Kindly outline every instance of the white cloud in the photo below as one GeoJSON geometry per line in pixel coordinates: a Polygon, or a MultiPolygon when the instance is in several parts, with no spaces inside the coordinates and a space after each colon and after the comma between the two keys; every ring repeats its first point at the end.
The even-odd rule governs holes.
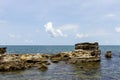
{"type": "Polygon", "coordinates": [[[120,32],[120,27],[116,27],[115,30],[116,32],[120,32]]]}
{"type": "Polygon", "coordinates": [[[55,29],[53,26],[52,22],[48,22],[48,23],[44,25],[46,32],[50,33],[52,37],[65,37],[67,35],[63,34],[63,32],[59,29],[55,29]]]}
{"type": "Polygon", "coordinates": [[[76,38],[84,38],[88,37],[88,34],[81,34],[77,33],[76,36],[76,38]]]}

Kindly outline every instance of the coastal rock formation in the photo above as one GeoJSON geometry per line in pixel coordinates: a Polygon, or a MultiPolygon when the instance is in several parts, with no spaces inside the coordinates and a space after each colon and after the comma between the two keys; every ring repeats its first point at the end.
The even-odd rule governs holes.
{"type": "Polygon", "coordinates": [[[66,61],[66,60],[70,63],[85,62],[99,62],[100,60],[100,56],[101,50],[100,52],[99,46],[97,42],[93,43],[89,43],[87,42],[85,43],[81,43],[75,44],[75,50],[73,51],[59,53],[52,56],[51,57],[51,61],[53,62],[66,61]]]}
{"type": "Polygon", "coordinates": [[[75,49],[90,50],[98,50],[99,48],[98,42],[92,43],[84,42],[86,43],[79,43],[75,44],[75,49]]]}
{"type": "MultiPolygon", "coordinates": [[[[63,52],[56,54],[51,55],[45,54],[0,54],[0,71],[5,71],[20,70],[27,69],[33,67],[37,67],[39,70],[44,71],[48,69],[48,65],[52,64],[49,62],[58,63],[60,61],[65,61],[67,63],[73,64],[89,62],[99,62],[100,60],[100,56],[101,50],[100,52],[99,46],[97,42],[93,43],[88,43],[88,42],[86,43],[81,43],[75,44],[75,49],[76,50],[67,52],[63,52]]],[[[111,56],[111,52],[107,52],[107,53],[106,57],[110,57],[111,56]]],[[[1,50],[0,48],[1,52],[1,53],[5,52],[6,48],[2,48],[1,50]]]]}
{"type": "Polygon", "coordinates": [[[48,58],[46,54],[1,54],[0,57],[0,65],[1,63],[0,67],[0,71],[8,71],[17,70],[21,70],[33,67],[37,67],[37,68],[42,70],[43,67],[43,71],[45,69],[47,69],[47,65],[51,64],[48,62],[48,58]],[[44,62],[44,66],[43,64],[44,62]]]}
{"type": "Polygon", "coordinates": [[[112,56],[112,52],[111,51],[107,51],[105,55],[106,58],[111,58],[112,56]]]}
{"type": "Polygon", "coordinates": [[[1,49],[0,47],[0,54],[4,54],[6,51],[6,47],[2,47],[1,49]]]}

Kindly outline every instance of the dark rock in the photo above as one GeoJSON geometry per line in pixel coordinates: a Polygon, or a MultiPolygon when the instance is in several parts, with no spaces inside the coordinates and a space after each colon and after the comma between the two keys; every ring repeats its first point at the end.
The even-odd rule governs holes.
{"type": "Polygon", "coordinates": [[[0,71],[8,71],[19,70],[23,70],[29,67],[27,64],[27,67],[25,63],[21,61],[22,62],[17,62],[14,61],[10,62],[2,63],[0,66],[0,71]]]}
{"type": "Polygon", "coordinates": [[[45,71],[49,68],[44,64],[40,64],[42,65],[38,66],[38,69],[42,71],[45,71]]]}
{"type": "Polygon", "coordinates": [[[58,59],[57,57],[55,58],[51,58],[51,62],[56,63],[57,63],[61,60],[58,56],[58,59]]]}
{"type": "Polygon", "coordinates": [[[98,42],[92,43],[84,42],[86,43],[79,43],[75,44],[75,49],[90,50],[98,50],[99,46],[98,47],[98,42]]]}
{"type": "Polygon", "coordinates": [[[91,56],[95,56],[95,52],[91,52],[91,56]]]}
{"type": "Polygon", "coordinates": [[[55,54],[50,57],[50,59],[54,58],[58,57],[56,58],[61,57],[61,53],[57,53],[59,54],[55,54]]]}
{"type": "Polygon", "coordinates": [[[57,54],[55,54],[50,57],[51,62],[56,63],[57,63],[62,60],[61,58],[61,54],[59,53],[57,54]]]}
{"type": "Polygon", "coordinates": [[[49,65],[52,63],[48,62],[44,64],[49,65]]]}
{"type": "Polygon", "coordinates": [[[4,54],[5,53],[7,48],[6,47],[2,47],[1,49],[0,47],[0,54],[4,54]]]}
{"type": "Polygon", "coordinates": [[[106,58],[111,58],[112,56],[112,51],[107,51],[105,55],[106,58]]]}

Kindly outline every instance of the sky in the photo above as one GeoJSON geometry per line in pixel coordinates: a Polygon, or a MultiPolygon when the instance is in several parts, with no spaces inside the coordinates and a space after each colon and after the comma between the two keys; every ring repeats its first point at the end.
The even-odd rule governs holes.
{"type": "Polygon", "coordinates": [[[100,45],[120,45],[120,0],[0,0],[0,45],[74,45],[75,43],[86,42],[99,42],[100,45]]]}

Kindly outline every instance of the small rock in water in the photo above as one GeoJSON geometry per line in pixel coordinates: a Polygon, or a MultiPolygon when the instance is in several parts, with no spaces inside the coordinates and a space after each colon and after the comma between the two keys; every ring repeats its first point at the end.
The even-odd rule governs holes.
{"type": "Polygon", "coordinates": [[[106,58],[111,58],[112,56],[112,52],[111,51],[107,51],[105,55],[106,58]]]}

